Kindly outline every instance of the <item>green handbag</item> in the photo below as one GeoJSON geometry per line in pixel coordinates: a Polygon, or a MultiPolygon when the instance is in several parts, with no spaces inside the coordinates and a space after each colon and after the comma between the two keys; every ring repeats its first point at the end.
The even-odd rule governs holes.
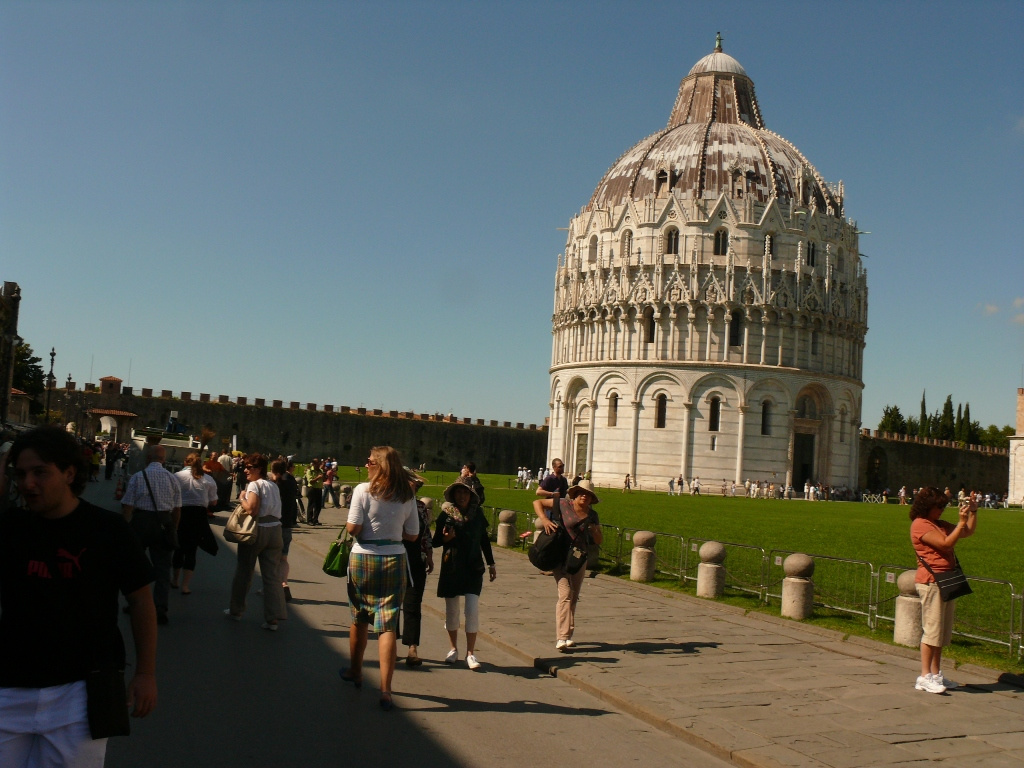
{"type": "Polygon", "coordinates": [[[340,578],[346,577],[352,542],[352,538],[344,527],[337,538],[330,546],[322,567],[323,572],[330,576],[340,578]]]}

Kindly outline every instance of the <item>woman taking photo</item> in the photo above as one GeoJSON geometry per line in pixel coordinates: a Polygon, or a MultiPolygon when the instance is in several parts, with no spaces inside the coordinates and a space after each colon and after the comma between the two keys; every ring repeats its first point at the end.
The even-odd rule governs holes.
{"type": "MultiPolygon", "coordinates": [[[[569,489],[565,500],[556,497],[534,500],[534,509],[546,532],[552,534],[560,527],[565,529],[573,543],[587,553],[589,543],[600,545],[604,539],[597,512],[591,506],[600,502],[591,481],[584,480],[569,489]]],[[[556,649],[563,653],[574,647],[575,609],[587,568],[582,567],[574,574],[569,574],[563,565],[553,570],[558,596],[556,604],[556,649]]]]}
{"type": "Polygon", "coordinates": [[[202,542],[204,550],[209,550],[211,543],[215,544],[208,522],[208,513],[217,506],[217,485],[213,478],[204,471],[199,453],[189,453],[184,462],[185,468],[175,474],[181,488],[182,507],[178,530],[179,546],[173,553],[173,576],[170,587],[178,589],[182,568],[185,573],[180,582],[180,590],[183,597],[191,594],[190,586],[196,566],[197,549],[202,542]]]}
{"type": "Polygon", "coordinates": [[[256,454],[245,456],[242,465],[249,481],[239,495],[241,505],[247,514],[258,519],[257,535],[251,542],[237,544],[237,564],[231,591],[231,605],[223,612],[230,618],[239,621],[246,607],[246,598],[249,591],[257,558],[260,565],[263,587],[264,619],[263,628],[272,631],[278,630],[278,621],[287,618],[281,579],[278,573],[283,544],[281,522],[281,501],[278,487],[267,479],[267,457],[256,454]]]}
{"type": "Polygon", "coordinates": [[[940,693],[958,687],[957,683],[944,676],[941,670],[942,648],[951,643],[954,618],[955,600],[943,602],[933,574],[950,571],[957,566],[954,550],[957,541],[975,534],[977,519],[977,504],[973,496],[962,503],[958,511],[959,520],[955,526],[940,518],[949,501],[948,496],[937,488],[930,487],[921,489],[915,497],[910,511],[911,527],[911,540],[919,561],[915,581],[922,606],[921,675],[917,678],[915,689],[932,693],[940,693]]]}
{"type": "Polygon", "coordinates": [[[475,643],[479,627],[479,602],[486,562],[489,569],[489,580],[495,581],[496,569],[487,530],[487,521],[479,507],[479,500],[474,490],[458,480],[444,491],[445,502],[441,509],[432,542],[434,547],[443,546],[438,585],[437,596],[445,599],[446,609],[445,627],[450,638],[450,649],[444,661],[452,665],[458,660],[457,637],[460,624],[460,602],[464,601],[467,666],[472,670],[478,669],[480,664],[475,655],[475,643]]]}
{"type": "Polygon", "coordinates": [[[355,540],[350,555],[347,586],[352,623],[350,629],[350,668],[340,670],[341,679],[359,688],[362,684],[362,666],[370,623],[377,634],[381,684],[380,707],[386,711],[392,709],[392,679],[397,656],[397,632],[399,616],[407,581],[407,570],[404,541],[417,541],[419,532],[419,520],[413,487],[413,477],[404,469],[399,453],[388,445],[372,448],[366,463],[368,482],[359,484],[354,490],[347,520],[347,529],[355,540]]]}

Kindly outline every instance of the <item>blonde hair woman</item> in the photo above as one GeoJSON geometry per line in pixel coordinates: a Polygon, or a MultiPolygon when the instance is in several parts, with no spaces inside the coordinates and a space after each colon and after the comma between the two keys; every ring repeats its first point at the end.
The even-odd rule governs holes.
{"type": "Polygon", "coordinates": [[[359,688],[362,684],[362,665],[370,623],[378,635],[378,648],[381,682],[380,707],[388,712],[392,707],[391,683],[397,656],[397,627],[407,582],[406,550],[403,541],[417,541],[419,533],[419,518],[412,484],[413,478],[404,467],[398,452],[389,445],[372,448],[366,463],[368,481],[355,487],[349,509],[347,529],[355,540],[350,557],[347,584],[352,623],[350,629],[350,668],[340,670],[341,679],[359,688]]]}

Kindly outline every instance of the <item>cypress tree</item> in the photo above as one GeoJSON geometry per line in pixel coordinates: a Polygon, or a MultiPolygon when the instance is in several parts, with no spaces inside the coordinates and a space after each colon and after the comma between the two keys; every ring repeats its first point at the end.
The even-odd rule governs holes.
{"type": "Polygon", "coordinates": [[[953,440],[955,436],[954,428],[955,422],[951,398],[949,394],[944,403],[940,418],[939,418],[937,438],[943,440],[953,440]]]}
{"type": "Polygon", "coordinates": [[[955,439],[959,442],[963,442],[964,440],[963,420],[962,411],[962,404],[958,403],[955,424],[955,439]]]}
{"type": "Polygon", "coordinates": [[[973,444],[971,431],[970,410],[969,402],[967,402],[964,409],[963,430],[963,441],[968,444],[973,444]]]}
{"type": "Polygon", "coordinates": [[[925,393],[923,389],[920,410],[920,414],[918,430],[918,436],[924,438],[929,436],[929,425],[930,427],[929,417],[926,410],[925,393]]]}

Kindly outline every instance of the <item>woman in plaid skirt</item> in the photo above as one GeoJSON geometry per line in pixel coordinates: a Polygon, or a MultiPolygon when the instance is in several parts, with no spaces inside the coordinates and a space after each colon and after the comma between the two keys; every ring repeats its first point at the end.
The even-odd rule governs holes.
{"type": "Polygon", "coordinates": [[[352,621],[350,629],[350,668],[339,670],[342,680],[353,683],[358,689],[362,684],[362,663],[371,621],[377,634],[381,684],[380,707],[388,712],[392,707],[391,683],[397,656],[397,633],[399,614],[405,592],[407,568],[404,540],[415,541],[418,537],[420,524],[412,485],[413,477],[404,469],[399,453],[388,445],[372,448],[366,464],[368,481],[354,488],[346,528],[355,539],[350,556],[347,587],[352,621]]]}

